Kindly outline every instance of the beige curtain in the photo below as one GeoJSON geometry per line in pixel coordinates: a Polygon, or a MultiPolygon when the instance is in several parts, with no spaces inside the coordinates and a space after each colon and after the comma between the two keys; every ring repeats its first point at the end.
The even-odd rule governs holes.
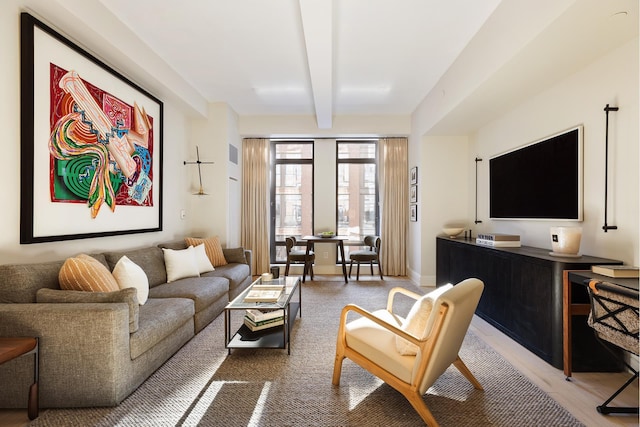
{"type": "Polygon", "coordinates": [[[380,165],[379,172],[381,212],[382,223],[381,228],[381,261],[384,274],[390,276],[406,276],[406,254],[409,210],[408,165],[408,143],[407,138],[382,138],[379,142],[379,153],[380,165]]]}
{"type": "Polygon", "coordinates": [[[251,249],[253,253],[251,269],[255,276],[269,271],[270,264],[269,253],[269,238],[268,234],[269,220],[268,205],[269,185],[269,139],[248,138],[243,140],[242,155],[243,162],[242,183],[241,244],[246,248],[251,249]]]}

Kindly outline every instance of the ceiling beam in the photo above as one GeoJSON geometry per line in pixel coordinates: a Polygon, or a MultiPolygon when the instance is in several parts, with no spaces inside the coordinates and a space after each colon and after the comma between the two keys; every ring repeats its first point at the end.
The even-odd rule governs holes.
{"type": "Polygon", "coordinates": [[[314,100],[317,124],[319,129],[330,129],[332,125],[332,118],[333,88],[332,84],[333,54],[332,50],[333,36],[332,18],[333,14],[333,0],[299,0],[301,15],[301,20],[306,47],[308,65],[314,100]]]}

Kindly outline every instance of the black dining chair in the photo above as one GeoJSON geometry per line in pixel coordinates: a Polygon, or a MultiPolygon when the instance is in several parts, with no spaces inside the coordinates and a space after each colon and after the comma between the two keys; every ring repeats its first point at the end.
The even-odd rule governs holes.
{"type": "Polygon", "coordinates": [[[357,264],[357,274],[356,279],[359,280],[360,263],[370,263],[371,275],[373,275],[373,264],[377,264],[379,272],[380,278],[383,279],[383,272],[379,257],[380,251],[381,241],[380,236],[370,235],[364,237],[364,245],[368,247],[368,249],[351,252],[349,256],[350,260],[349,273],[350,278],[353,264],[355,261],[357,264]]]}
{"type": "Polygon", "coordinates": [[[288,277],[290,264],[298,264],[302,263],[304,267],[302,278],[303,284],[305,281],[306,272],[309,272],[311,280],[313,280],[313,264],[315,260],[315,253],[311,250],[307,256],[306,250],[294,250],[294,249],[298,243],[294,236],[290,236],[285,238],[287,258],[284,275],[288,277]]]}

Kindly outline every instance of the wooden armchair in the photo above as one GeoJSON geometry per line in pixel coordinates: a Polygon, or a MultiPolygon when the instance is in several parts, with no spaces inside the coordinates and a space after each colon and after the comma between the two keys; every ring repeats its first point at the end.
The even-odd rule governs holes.
{"type": "Polygon", "coordinates": [[[333,376],[333,384],[339,386],[342,362],[347,357],[394,388],[405,396],[427,425],[438,426],[437,422],[426,405],[423,396],[431,385],[453,364],[479,391],[483,388],[460,358],[458,354],[485,285],[479,279],[467,279],[454,286],[448,285],[440,287],[426,295],[422,296],[402,288],[393,288],[389,293],[386,309],[371,312],[352,304],[345,306],[342,311],[338,333],[333,376]],[[417,300],[405,319],[393,312],[394,297],[398,292],[417,300]],[[360,317],[347,323],[348,313],[357,313],[360,317]]]}

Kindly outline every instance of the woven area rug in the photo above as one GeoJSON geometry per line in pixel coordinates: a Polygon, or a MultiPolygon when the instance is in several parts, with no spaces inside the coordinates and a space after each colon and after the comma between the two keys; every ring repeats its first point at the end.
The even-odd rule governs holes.
{"type": "MultiPolygon", "coordinates": [[[[30,426],[347,426],[423,426],[421,418],[400,394],[347,359],[343,363],[341,385],[335,388],[331,383],[336,335],[341,308],[351,301],[367,309],[384,308],[388,291],[394,286],[413,287],[408,281],[388,280],[353,281],[346,285],[337,281],[312,281],[302,285],[302,317],[297,320],[293,330],[291,355],[284,350],[233,350],[230,356],[224,346],[224,319],[221,315],[186,345],[119,406],[112,408],[46,409],[30,426]]],[[[519,372],[470,331],[459,354],[486,390],[476,391],[454,367],[440,377],[423,398],[441,426],[582,426],[580,422],[519,372]]],[[[406,314],[410,301],[402,301],[399,305],[406,314]]],[[[241,322],[239,311],[233,321],[241,322]]]]}

